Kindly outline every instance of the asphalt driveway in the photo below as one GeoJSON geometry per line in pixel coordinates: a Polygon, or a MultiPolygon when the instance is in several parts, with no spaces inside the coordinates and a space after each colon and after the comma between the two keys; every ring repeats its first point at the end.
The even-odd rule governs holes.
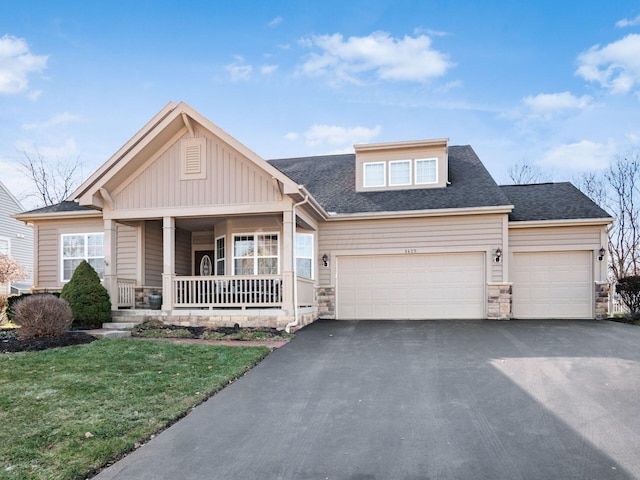
{"type": "Polygon", "coordinates": [[[320,321],[300,331],[293,341],[273,353],[249,373],[138,450],[98,475],[96,479],[243,479],[474,479],[640,479],[640,328],[606,321],[466,321],[350,322],[320,321]]]}

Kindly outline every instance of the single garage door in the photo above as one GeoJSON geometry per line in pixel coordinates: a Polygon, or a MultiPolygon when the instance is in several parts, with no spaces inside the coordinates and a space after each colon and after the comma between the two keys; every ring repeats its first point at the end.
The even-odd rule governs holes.
{"type": "Polygon", "coordinates": [[[512,269],[513,295],[513,310],[515,318],[592,318],[592,293],[593,287],[591,275],[592,267],[592,251],[568,251],[561,252],[514,253],[512,269]]]}
{"type": "Polygon", "coordinates": [[[338,319],[400,319],[483,318],[485,310],[485,257],[483,253],[462,253],[458,254],[402,255],[339,256],[337,266],[337,297],[338,319]]]}

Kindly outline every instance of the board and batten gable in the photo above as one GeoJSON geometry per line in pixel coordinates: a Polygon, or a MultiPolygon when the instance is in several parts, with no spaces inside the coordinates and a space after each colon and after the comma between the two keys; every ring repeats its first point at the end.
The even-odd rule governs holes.
{"type": "Polygon", "coordinates": [[[271,176],[250,160],[215,136],[203,129],[195,128],[195,139],[204,139],[203,145],[200,172],[205,172],[204,176],[198,174],[191,177],[182,173],[186,167],[183,158],[185,151],[183,144],[192,140],[188,132],[184,132],[181,136],[149,159],[125,182],[111,193],[114,203],[114,210],[143,210],[179,207],[187,207],[268,203],[281,201],[281,196],[271,176]]]}
{"type": "MultiPolygon", "coordinates": [[[[0,181],[0,239],[4,240],[2,245],[7,244],[10,256],[25,268],[29,274],[29,278],[22,281],[22,283],[31,283],[33,275],[33,244],[34,233],[32,227],[11,217],[14,215],[23,212],[23,208],[18,201],[0,181]]],[[[8,286],[4,286],[0,285],[0,294],[5,288],[8,292],[8,286]]]]}
{"type": "MultiPolygon", "coordinates": [[[[333,260],[336,256],[381,254],[388,255],[406,255],[444,253],[485,252],[487,261],[487,282],[502,282],[502,263],[493,263],[491,253],[504,242],[506,214],[488,214],[486,215],[472,215],[425,217],[332,221],[323,223],[318,233],[320,254],[327,253],[333,260]]],[[[331,261],[328,267],[319,266],[319,282],[321,286],[333,286],[336,276],[336,261],[331,261]]]]}

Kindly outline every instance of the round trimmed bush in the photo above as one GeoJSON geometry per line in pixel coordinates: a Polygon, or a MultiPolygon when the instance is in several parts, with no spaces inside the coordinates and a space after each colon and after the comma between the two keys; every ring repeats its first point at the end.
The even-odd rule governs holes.
{"type": "Polygon", "coordinates": [[[69,305],[66,301],[53,295],[34,295],[25,298],[18,302],[14,306],[14,322],[21,327],[18,335],[22,338],[29,338],[53,336],[60,336],[67,332],[72,324],[73,318],[73,314],[69,305]]]}
{"type": "Polygon", "coordinates": [[[111,317],[111,301],[107,290],[101,283],[98,274],[90,264],[83,260],[75,270],[70,280],[63,288],[61,292],[60,297],[66,300],[69,304],[73,313],[73,325],[77,327],[86,328],[100,328],[104,322],[109,322],[111,317]]]}

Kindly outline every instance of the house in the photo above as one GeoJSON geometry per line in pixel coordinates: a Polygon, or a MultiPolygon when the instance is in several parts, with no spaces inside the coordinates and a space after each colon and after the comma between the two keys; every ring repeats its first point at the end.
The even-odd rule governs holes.
{"type": "Polygon", "coordinates": [[[186,104],[169,103],[97,170],[65,202],[15,216],[34,225],[36,236],[34,290],[60,290],[83,258],[97,269],[110,293],[115,315],[136,314],[182,325],[302,326],[319,318],[360,319],[598,318],[606,315],[608,289],[605,247],[610,216],[569,183],[498,186],[470,146],[450,146],[447,139],[356,145],[354,154],[265,160],[186,104]],[[162,294],[160,311],[149,310],[148,295],[162,294]]]}
{"type": "Polygon", "coordinates": [[[20,282],[16,282],[10,285],[6,284],[0,284],[0,294],[17,293],[21,291],[28,291],[31,287],[33,267],[33,229],[29,226],[17,220],[12,216],[25,211],[20,203],[2,182],[0,182],[0,254],[8,255],[18,262],[26,269],[30,276],[26,279],[20,282]]]}

